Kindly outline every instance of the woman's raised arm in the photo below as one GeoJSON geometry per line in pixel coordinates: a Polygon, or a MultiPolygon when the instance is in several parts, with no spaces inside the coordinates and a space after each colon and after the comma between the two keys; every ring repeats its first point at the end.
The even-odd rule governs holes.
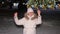
{"type": "Polygon", "coordinates": [[[18,13],[16,13],[18,12],[14,13],[14,20],[17,25],[23,25],[22,20],[21,18],[19,21],[18,17],[18,13]]]}
{"type": "Polygon", "coordinates": [[[38,14],[38,20],[37,25],[40,24],[42,24],[41,14],[40,16],[41,12],[38,8],[37,12],[38,14]]]}

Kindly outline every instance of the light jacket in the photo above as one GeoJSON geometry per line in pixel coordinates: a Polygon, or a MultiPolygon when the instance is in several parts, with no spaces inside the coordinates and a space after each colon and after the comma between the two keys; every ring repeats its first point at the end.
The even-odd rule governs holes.
{"type": "Polygon", "coordinates": [[[33,20],[30,19],[34,16],[30,17],[28,15],[29,19],[28,21],[25,17],[23,18],[18,20],[18,17],[14,17],[15,23],[18,25],[23,25],[24,26],[23,33],[24,34],[36,34],[36,28],[35,30],[36,26],[37,25],[42,23],[41,18],[41,16],[37,16],[39,17],[33,20]]]}

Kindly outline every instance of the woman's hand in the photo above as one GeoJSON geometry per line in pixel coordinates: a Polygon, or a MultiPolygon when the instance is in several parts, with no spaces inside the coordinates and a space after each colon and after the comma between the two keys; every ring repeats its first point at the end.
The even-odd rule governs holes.
{"type": "Polygon", "coordinates": [[[40,16],[41,12],[39,9],[37,10],[38,16],[40,16]]]}
{"type": "Polygon", "coordinates": [[[14,14],[14,17],[17,17],[18,13],[16,11],[14,14]]]}

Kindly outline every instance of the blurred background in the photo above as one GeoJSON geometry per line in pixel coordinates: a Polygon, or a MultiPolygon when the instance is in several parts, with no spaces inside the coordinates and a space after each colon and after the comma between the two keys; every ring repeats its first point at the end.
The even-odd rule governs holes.
{"type": "Polygon", "coordinates": [[[0,0],[0,34],[22,34],[23,28],[24,27],[17,26],[14,21],[13,17],[15,12],[18,12],[18,17],[19,19],[24,17],[24,13],[26,12],[28,7],[32,7],[34,9],[35,8],[39,8],[41,10],[42,22],[42,23],[44,23],[39,26],[37,26],[37,34],[60,34],[60,0],[0,0]]]}
{"type": "Polygon", "coordinates": [[[0,9],[19,9],[21,7],[19,6],[28,5],[26,6],[31,5],[31,7],[35,7],[33,6],[38,5],[40,7],[38,8],[45,9],[60,9],[60,0],[0,0],[0,9]]]}

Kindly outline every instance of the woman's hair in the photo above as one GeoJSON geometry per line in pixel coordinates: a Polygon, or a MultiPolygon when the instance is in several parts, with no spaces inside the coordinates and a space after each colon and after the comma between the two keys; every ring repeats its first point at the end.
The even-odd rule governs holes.
{"type": "MultiPolygon", "coordinates": [[[[38,15],[34,13],[34,17],[31,18],[31,20],[33,20],[39,17],[38,16],[38,15]]],[[[29,14],[27,13],[25,13],[24,16],[27,20],[29,19],[27,15],[29,14]]]]}

